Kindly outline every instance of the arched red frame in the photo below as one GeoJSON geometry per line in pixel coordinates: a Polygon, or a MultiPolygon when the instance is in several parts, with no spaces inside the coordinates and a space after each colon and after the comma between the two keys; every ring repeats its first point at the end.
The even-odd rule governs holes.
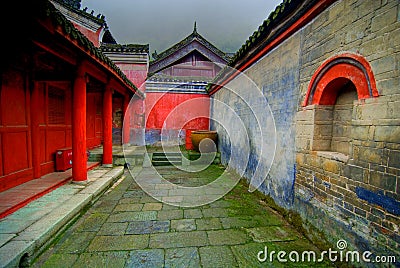
{"type": "Polygon", "coordinates": [[[334,56],[325,61],[317,70],[314,74],[310,82],[305,99],[303,103],[303,106],[314,104],[325,105],[333,105],[335,104],[338,92],[337,89],[342,87],[346,83],[350,81],[355,85],[357,91],[358,99],[364,99],[379,96],[376,86],[375,79],[371,67],[366,59],[360,55],[349,53],[346,53],[334,56]]]}

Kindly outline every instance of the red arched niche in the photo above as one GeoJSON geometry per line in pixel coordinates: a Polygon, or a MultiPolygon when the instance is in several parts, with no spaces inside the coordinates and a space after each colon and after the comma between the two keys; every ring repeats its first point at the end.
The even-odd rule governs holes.
{"type": "Polygon", "coordinates": [[[343,86],[350,81],[355,85],[357,91],[358,99],[363,99],[372,97],[376,97],[379,95],[377,90],[375,81],[372,70],[368,62],[362,56],[349,53],[339,55],[335,56],[325,61],[314,74],[309,85],[303,106],[306,106],[311,104],[328,105],[334,105],[336,101],[338,90],[343,86]]]}

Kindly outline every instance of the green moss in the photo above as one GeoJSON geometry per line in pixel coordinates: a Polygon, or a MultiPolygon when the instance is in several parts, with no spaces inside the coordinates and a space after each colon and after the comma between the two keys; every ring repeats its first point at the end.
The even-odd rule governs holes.
{"type": "MultiPolygon", "coordinates": [[[[284,208],[278,205],[273,198],[259,191],[251,193],[247,191],[249,184],[245,178],[241,178],[237,186],[224,198],[232,203],[233,210],[231,212],[232,216],[242,215],[251,216],[261,215],[262,217],[266,216],[265,210],[272,210],[282,217],[285,221],[296,229],[300,233],[317,247],[321,250],[326,250],[330,248],[336,248],[330,243],[329,243],[324,234],[307,221],[304,220],[299,213],[293,210],[284,208]],[[254,200],[258,200],[260,202],[254,202],[254,200]],[[255,194],[256,198],[253,198],[255,194]]],[[[240,176],[233,171],[229,171],[236,176],[240,176]]],[[[345,267],[343,263],[340,267],[345,267]]]]}

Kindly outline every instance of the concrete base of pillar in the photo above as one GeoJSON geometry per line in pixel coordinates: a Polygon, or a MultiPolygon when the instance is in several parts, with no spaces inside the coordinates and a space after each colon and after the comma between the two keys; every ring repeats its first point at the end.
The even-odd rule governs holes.
{"type": "Polygon", "coordinates": [[[82,181],[74,181],[73,179],[72,183],[74,184],[81,185],[85,186],[89,184],[89,181],[88,180],[82,181]]]}

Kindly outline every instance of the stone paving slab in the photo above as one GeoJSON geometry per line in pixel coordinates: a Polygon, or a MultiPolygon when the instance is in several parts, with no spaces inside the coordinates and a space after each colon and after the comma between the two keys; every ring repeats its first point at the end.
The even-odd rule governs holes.
{"type": "Polygon", "coordinates": [[[229,246],[209,246],[207,247],[203,247],[199,249],[202,267],[227,268],[225,267],[238,267],[237,262],[229,246]]]}
{"type": "MultiPolygon", "coordinates": [[[[97,252],[85,253],[81,254],[75,263],[68,267],[78,268],[97,267],[101,267],[114,268],[123,267],[126,261],[129,257],[129,251],[112,251],[110,252],[97,252]]],[[[54,263],[57,265],[57,262],[54,263]]],[[[57,266],[52,266],[55,267],[57,266]]]]}
{"type": "Polygon", "coordinates": [[[195,219],[182,219],[178,220],[171,220],[171,230],[174,231],[180,232],[181,231],[192,231],[196,230],[196,228],[195,219]]]}
{"type": "Polygon", "coordinates": [[[119,236],[96,236],[89,245],[87,249],[88,252],[111,251],[120,250],[124,250],[143,249],[148,247],[149,241],[149,235],[123,235],[119,236]]]}
{"type": "Polygon", "coordinates": [[[126,222],[137,221],[156,220],[157,218],[157,212],[155,211],[144,211],[146,212],[141,211],[137,212],[138,211],[133,212],[129,211],[130,212],[119,212],[115,214],[112,214],[108,219],[109,222],[126,222]]]}
{"type": "Polygon", "coordinates": [[[170,221],[136,221],[134,222],[130,222],[127,228],[125,233],[128,234],[144,234],[157,233],[161,233],[168,232],[170,229],[170,221]]]}
{"type": "Polygon", "coordinates": [[[89,171],[92,181],[87,185],[66,184],[41,197],[33,201],[28,205],[0,220],[0,235],[12,239],[2,239],[0,246],[0,267],[18,267],[20,261],[26,257],[26,261],[36,256],[41,248],[43,246],[54,238],[56,234],[60,231],[87,206],[94,200],[119,177],[123,174],[123,167],[117,167],[113,169],[109,168],[100,168],[96,171],[89,171]]]}
{"type": "Polygon", "coordinates": [[[166,249],[165,254],[165,268],[188,267],[194,268],[198,268],[201,267],[200,264],[200,259],[199,255],[198,248],[194,247],[188,247],[184,248],[178,248],[166,249]]]}
{"type": "Polygon", "coordinates": [[[56,267],[61,268],[68,268],[72,267],[79,257],[79,255],[73,254],[55,254],[51,256],[50,257],[46,263],[41,267],[46,268],[52,268],[56,267]]]}
{"type": "MultiPolygon", "coordinates": [[[[331,263],[315,264],[283,263],[276,262],[260,262],[257,258],[257,254],[266,248],[276,251],[284,250],[288,252],[292,250],[319,250],[292,226],[273,210],[260,202],[254,194],[247,191],[247,185],[242,181],[227,195],[211,203],[195,207],[175,206],[160,202],[145,193],[135,181],[135,176],[155,176],[146,167],[142,173],[139,169],[131,176],[127,170],[119,184],[103,194],[93,206],[64,233],[58,243],[54,244],[33,263],[32,267],[193,267],[310,267],[333,267],[331,263]]],[[[181,174],[174,168],[161,167],[158,171],[161,177],[165,171],[169,176],[189,180],[197,174],[181,174]]],[[[176,200],[175,193],[156,185],[163,197],[176,200]]],[[[197,176],[197,183],[202,181],[202,176],[207,176],[214,172],[220,172],[220,167],[210,167],[210,170],[202,171],[201,176],[197,176]]],[[[197,196],[198,200],[203,200],[204,196],[197,196]]]]}
{"type": "Polygon", "coordinates": [[[203,231],[194,231],[190,232],[175,232],[169,233],[151,234],[149,248],[170,248],[183,247],[204,246],[208,244],[207,232],[203,231]]]}
{"type": "Polygon", "coordinates": [[[139,267],[145,267],[150,268],[159,267],[163,267],[164,263],[164,251],[161,249],[151,249],[147,250],[140,250],[132,251],[128,260],[125,266],[126,267],[130,267],[134,268],[139,267]]]}

